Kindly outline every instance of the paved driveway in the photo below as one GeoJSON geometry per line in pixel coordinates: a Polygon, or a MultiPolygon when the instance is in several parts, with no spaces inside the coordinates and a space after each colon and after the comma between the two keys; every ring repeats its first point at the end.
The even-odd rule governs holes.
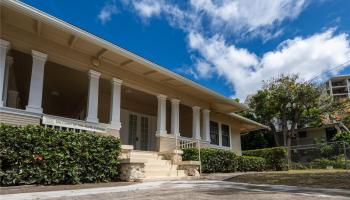
{"type": "Polygon", "coordinates": [[[291,186],[269,186],[227,182],[223,181],[202,180],[200,181],[166,181],[148,182],[125,186],[84,189],[29,193],[1,195],[0,200],[34,199],[44,199],[65,200],[69,199],[94,200],[105,200],[109,199],[122,200],[128,200],[132,199],[143,200],[179,200],[183,199],[190,200],[200,200],[204,199],[209,200],[239,200],[262,199],[271,200],[276,199],[280,200],[285,199],[301,200],[322,199],[350,199],[350,191],[340,190],[321,190],[295,187],[291,186]]]}

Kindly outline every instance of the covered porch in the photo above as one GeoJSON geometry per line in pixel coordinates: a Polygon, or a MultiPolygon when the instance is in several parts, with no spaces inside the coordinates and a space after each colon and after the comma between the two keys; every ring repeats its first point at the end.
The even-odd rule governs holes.
{"type": "Polygon", "coordinates": [[[193,141],[198,140],[204,143],[210,143],[209,126],[209,110],[194,106],[182,104],[179,99],[169,98],[163,94],[159,94],[128,85],[124,85],[122,80],[115,78],[109,79],[99,72],[92,70],[81,70],[69,67],[53,61],[48,60],[49,55],[33,50],[28,53],[11,48],[9,41],[1,40],[2,58],[0,66],[3,67],[3,96],[0,108],[1,112],[9,114],[6,119],[1,114],[1,121],[11,123],[15,125],[40,124],[44,126],[79,132],[94,132],[100,134],[117,136],[121,138],[123,144],[133,145],[136,150],[159,151],[171,148],[175,149],[175,137],[179,140],[193,141]],[[22,117],[29,117],[23,121],[16,120],[22,117]]]}

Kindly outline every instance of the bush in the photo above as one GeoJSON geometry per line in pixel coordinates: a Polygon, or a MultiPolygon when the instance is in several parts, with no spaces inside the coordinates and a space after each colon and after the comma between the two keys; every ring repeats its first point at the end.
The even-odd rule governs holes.
{"type": "Polygon", "coordinates": [[[119,140],[111,136],[107,137],[89,133],[78,133],[58,130],[36,126],[17,127],[6,125],[0,125],[0,181],[2,186],[9,185],[32,184],[70,184],[107,181],[116,180],[118,173],[118,157],[121,149],[119,140]]]}
{"type": "Polygon", "coordinates": [[[350,161],[345,162],[344,155],[340,155],[335,157],[334,157],[330,159],[324,158],[317,159],[313,160],[310,164],[310,168],[317,169],[325,169],[329,166],[331,166],[335,169],[345,169],[346,167],[346,163],[349,167],[350,165],[350,161]]]}
{"type": "Polygon", "coordinates": [[[238,159],[238,170],[241,171],[245,172],[248,171],[264,171],[266,168],[266,161],[265,159],[260,157],[244,156],[240,156],[238,159]]]}
{"type": "Polygon", "coordinates": [[[269,170],[274,170],[279,171],[288,169],[287,154],[287,149],[284,147],[276,147],[274,148],[267,148],[263,149],[251,150],[244,151],[242,152],[243,156],[250,156],[261,157],[265,159],[266,161],[266,169],[269,170]]]}
{"type": "MultiPolygon", "coordinates": [[[[229,150],[215,149],[207,148],[203,148],[202,150],[201,148],[201,153],[202,171],[206,173],[225,172],[234,172],[237,170],[238,166],[238,156],[233,152],[229,150]]],[[[189,148],[187,149],[183,149],[184,153],[183,156],[183,160],[193,160],[198,161],[198,149],[196,148],[189,148]]]]}

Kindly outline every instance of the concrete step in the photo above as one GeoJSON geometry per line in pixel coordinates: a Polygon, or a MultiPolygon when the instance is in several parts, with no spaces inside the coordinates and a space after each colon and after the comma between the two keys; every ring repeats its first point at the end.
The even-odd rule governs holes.
{"type": "Polygon", "coordinates": [[[147,165],[153,166],[158,165],[163,166],[167,166],[171,165],[171,161],[169,160],[160,160],[150,159],[146,159],[147,161],[148,162],[144,164],[147,165]]]}
{"type": "Polygon", "coordinates": [[[139,153],[133,153],[133,151],[130,155],[131,158],[146,159],[161,160],[165,159],[163,158],[165,157],[153,154],[139,153]]]}
{"type": "Polygon", "coordinates": [[[185,170],[145,170],[145,178],[164,177],[185,177],[186,175],[184,171],[185,170]]]}
{"type": "Polygon", "coordinates": [[[145,171],[154,170],[177,170],[178,168],[178,166],[176,165],[145,165],[145,171]]]}

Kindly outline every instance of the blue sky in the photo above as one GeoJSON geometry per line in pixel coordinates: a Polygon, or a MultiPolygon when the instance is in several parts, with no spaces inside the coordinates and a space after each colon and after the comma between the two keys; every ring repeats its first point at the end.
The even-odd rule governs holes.
{"type": "MultiPolygon", "coordinates": [[[[48,0],[44,1],[34,0],[23,0],[28,4],[109,41],[186,77],[228,97],[238,97],[243,100],[249,94],[253,93],[261,87],[262,81],[281,74],[299,73],[302,79],[307,80],[333,67],[343,64],[350,60],[350,1],[346,0],[197,0],[180,1],[170,0],[110,0],[88,1],[48,0]]],[[[330,75],[350,73],[350,69],[347,64],[318,78],[323,79],[330,75]]]]}

